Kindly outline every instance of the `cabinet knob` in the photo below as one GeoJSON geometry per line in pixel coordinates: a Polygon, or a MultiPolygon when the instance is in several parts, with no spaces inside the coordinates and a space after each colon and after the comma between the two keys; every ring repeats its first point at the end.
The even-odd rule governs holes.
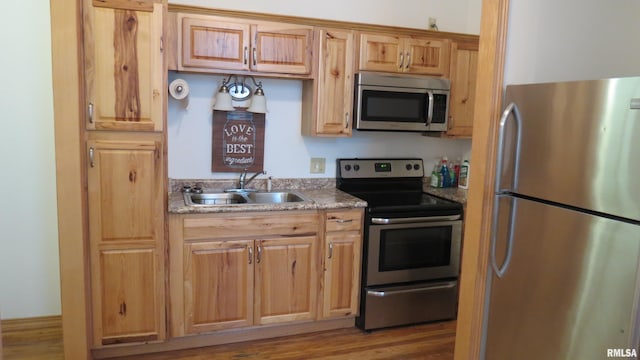
{"type": "Polygon", "coordinates": [[[243,58],[244,62],[244,65],[247,65],[248,63],[248,48],[246,45],[244,48],[243,58]]]}
{"type": "Polygon", "coordinates": [[[349,112],[346,112],[345,115],[345,129],[348,129],[349,127],[349,112]]]}
{"type": "Polygon", "coordinates": [[[406,55],[406,62],[405,69],[409,69],[411,60],[410,52],[407,52],[406,55]]]}
{"type": "Polygon", "coordinates": [[[331,259],[332,258],[333,248],[333,244],[331,241],[329,244],[329,250],[328,259],[331,259]]]}
{"type": "Polygon", "coordinates": [[[404,64],[404,53],[401,52],[400,55],[400,63],[399,68],[402,69],[404,64]]]}
{"type": "Polygon", "coordinates": [[[248,246],[248,263],[251,264],[252,264],[253,260],[253,248],[252,246],[248,246]]]}

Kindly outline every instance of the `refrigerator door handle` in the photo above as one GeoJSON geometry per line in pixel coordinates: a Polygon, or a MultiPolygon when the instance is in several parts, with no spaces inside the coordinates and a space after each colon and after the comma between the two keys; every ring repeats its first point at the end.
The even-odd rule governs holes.
{"type": "Polygon", "coordinates": [[[514,220],[516,212],[517,203],[515,198],[509,195],[496,195],[494,198],[494,215],[492,221],[490,262],[494,272],[498,278],[502,278],[508,270],[512,258],[514,237],[513,235],[515,224],[514,220]],[[505,257],[501,266],[498,266],[496,254],[497,236],[500,202],[501,197],[505,197],[505,196],[509,197],[511,201],[510,214],[509,213],[508,225],[507,240],[505,257]]]}
{"type": "Polygon", "coordinates": [[[498,278],[502,278],[508,269],[512,256],[514,219],[516,204],[511,197],[512,204],[508,224],[508,228],[506,254],[502,266],[497,266],[496,249],[500,202],[501,197],[517,188],[517,182],[519,170],[519,165],[521,138],[521,118],[519,110],[516,104],[512,102],[505,108],[500,119],[497,155],[495,174],[495,190],[491,237],[491,248],[490,261],[493,269],[498,278]],[[503,169],[503,165],[505,134],[506,125],[511,116],[512,113],[515,121],[516,129],[516,144],[512,189],[502,189],[500,180],[503,169]]]}
{"type": "Polygon", "coordinates": [[[508,116],[513,113],[516,126],[516,145],[512,189],[516,189],[519,171],[519,165],[521,142],[521,134],[522,122],[519,110],[516,104],[512,102],[505,109],[500,119],[498,144],[495,177],[495,192],[498,193],[511,191],[511,189],[501,189],[500,180],[503,169],[504,143],[505,141],[505,132],[507,121],[512,117],[508,116]]]}

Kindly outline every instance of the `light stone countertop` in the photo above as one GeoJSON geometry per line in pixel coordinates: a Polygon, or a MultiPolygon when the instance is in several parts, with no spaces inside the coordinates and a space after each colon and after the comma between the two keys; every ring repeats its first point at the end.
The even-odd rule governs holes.
{"type": "MultiPolygon", "coordinates": [[[[333,209],[344,208],[363,208],[368,205],[365,201],[334,188],[336,184],[322,180],[314,182],[307,179],[301,179],[301,184],[289,179],[285,184],[290,185],[283,189],[274,187],[271,191],[288,191],[298,193],[310,201],[300,202],[278,203],[268,204],[239,204],[203,206],[187,206],[184,201],[183,193],[177,189],[181,189],[183,184],[190,184],[197,183],[201,184],[205,192],[223,192],[227,186],[217,187],[229,184],[210,181],[200,181],[174,180],[170,179],[170,190],[168,200],[168,213],[173,214],[190,214],[238,212],[275,211],[298,210],[333,209]],[[308,186],[309,188],[302,188],[298,186],[308,186]]],[[[263,186],[256,186],[259,190],[264,191],[263,186]]],[[[284,183],[275,183],[279,186],[284,183]]]]}
{"type": "Polygon", "coordinates": [[[468,190],[464,189],[456,188],[453,187],[449,188],[434,188],[425,183],[423,186],[423,190],[425,193],[440,197],[449,200],[457,202],[465,205],[467,200],[467,196],[468,190]]]}

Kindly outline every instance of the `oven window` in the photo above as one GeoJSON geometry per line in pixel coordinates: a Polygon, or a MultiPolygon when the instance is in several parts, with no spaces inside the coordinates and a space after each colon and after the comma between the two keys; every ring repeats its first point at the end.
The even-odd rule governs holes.
{"type": "Polygon", "coordinates": [[[452,226],[438,226],[436,227],[429,227],[409,228],[382,230],[380,236],[380,246],[379,271],[391,271],[409,269],[425,268],[446,266],[450,265],[451,253],[452,226]]]}
{"type": "Polygon", "coordinates": [[[426,123],[427,104],[428,100],[426,94],[422,93],[396,92],[386,91],[363,90],[362,97],[362,114],[361,118],[367,121],[388,121],[405,122],[426,123]]]}

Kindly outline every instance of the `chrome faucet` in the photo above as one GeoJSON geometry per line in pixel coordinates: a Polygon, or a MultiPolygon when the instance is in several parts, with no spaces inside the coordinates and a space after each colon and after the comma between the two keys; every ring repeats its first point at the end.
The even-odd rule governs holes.
{"type": "Polygon", "coordinates": [[[239,178],[239,184],[238,188],[243,191],[247,185],[258,176],[262,174],[266,174],[266,171],[258,172],[253,175],[247,179],[246,180],[247,173],[247,169],[244,169],[241,174],[239,178]]]}

